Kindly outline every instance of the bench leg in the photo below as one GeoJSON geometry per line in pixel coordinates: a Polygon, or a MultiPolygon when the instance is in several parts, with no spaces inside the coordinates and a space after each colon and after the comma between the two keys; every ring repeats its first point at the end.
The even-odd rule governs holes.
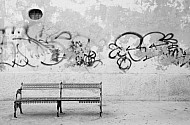
{"type": "Polygon", "coordinates": [[[100,117],[102,117],[102,103],[100,103],[100,117]]]}
{"type": "Polygon", "coordinates": [[[59,107],[60,113],[64,113],[62,111],[62,105],[60,100],[59,103],[59,107]]]}
{"type": "Polygon", "coordinates": [[[17,102],[14,102],[14,118],[17,118],[16,115],[17,108],[18,106],[17,102]]]}
{"type": "Polygon", "coordinates": [[[59,117],[59,113],[60,105],[60,101],[57,101],[57,117],[59,117]]]}
{"type": "Polygon", "coordinates": [[[19,109],[20,109],[20,113],[23,114],[21,105],[21,101],[18,105],[19,109]]]}
{"type": "Polygon", "coordinates": [[[102,107],[100,105],[100,117],[102,117],[102,107]]]}
{"type": "Polygon", "coordinates": [[[64,113],[62,111],[62,104],[60,100],[60,113],[64,113]]]}

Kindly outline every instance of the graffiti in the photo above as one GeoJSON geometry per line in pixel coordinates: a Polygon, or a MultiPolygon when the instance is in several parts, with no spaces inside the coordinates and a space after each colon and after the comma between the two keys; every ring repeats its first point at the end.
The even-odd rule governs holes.
{"type": "MultiPolygon", "coordinates": [[[[76,56],[75,58],[76,62],[76,65],[80,66],[83,65],[90,66],[94,66],[92,65],[96,62],[100,62],[102,64],[101,60],[97,60],[96,58],[96,54],[95,51],[89,50],[85,48],[83,44],[79,41],[72,41],[72,43],[70,47],[71,47],[72,51],[74,51],[76,56]]],[[[90,39],[89,38],[86,44],[90,43],[90,39]]]]}
{"type": "Polygon", "coordinates": [[[99,59],[98,59],[96,51],[92,50],[90,46],[91,42],[90,38],[85,37],[77,34],[78,35],[73,35],[71,32],[67,31],[56,32],[56,33],[46,35],[46,37],[42,37],[45,31],[45,29],[43,26],[40,32],[37,37],[37,34],[34,38],[29,35],[30,26],[23,26],[25,27],[21,27],[19,31],[18,29],[20,28],[12,27],[6,28],[0,30],[1,31],[0,52],[0,66],[9,65],[7,66],[16,67],[14,66],[23,67],[28,66],[33,67],[37,67],[40,65],[39,64],[47,66],[51,66],[59,64],[64,61],[66,64],[68,60],[68,66],[76,66],[95,67],[100,64],[102,64],[101,60],[99,59]],[[37,60],[40,63],[36,64],[37,60]]]}
{"type": "Polygon", "coordinates": [[[174,38],[174,34],[172,33],[165,34],[161,32],[152,32],[148,33],[143,36],[135,32],[125,32],[117,37],[114,41],[114,43],[109,43],[109,47],[111,50],[109,54],[109,58],[113,59],[117,59],[117,64],[120,70],[127,70],[131,68],[133,62],[145,61],[154,57],[158,57],[159,58],[159,62],[165,65],[169,65],[172,64],[177,65],[181,67],[187,65],[185,64],[190,64],[190,49],[184,50],[178,46],[178,40],[174,38]]]}

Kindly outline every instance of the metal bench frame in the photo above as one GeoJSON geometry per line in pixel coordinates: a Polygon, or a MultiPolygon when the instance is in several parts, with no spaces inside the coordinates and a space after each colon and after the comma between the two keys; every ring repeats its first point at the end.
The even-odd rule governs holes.
{"type": "Polygon", "coordinates": [[[102,117],[102,82],[100,83],[66,83],[60,82],[62,83],[45,83],[25,84],[21,83],[21,87],[16,91],[16,99],[14,102],[14,117],[17,118],[16,113],[18,108],[20,109],[20,113],[23,114],[22,109],[22,103],[57,103],[57,117],[59,117],[59,113],[63,113],[62,110],[61,102],[64,101],[77,101],[80,103],[99,103],[100,105],[100,117],[102,117]],[[97,97],[62,97],[63,89],[81,89],[79,90],[86,89],[99,89],[100,95],[97,97]],[[56,89],[60,91],[59,97],[29,97],[23,98],[22,95],[22,91],[25,90],[54,90],[52,89],[56,89]],[[20,98],[18,100],[18,94],[20,94],[20,98]]]}

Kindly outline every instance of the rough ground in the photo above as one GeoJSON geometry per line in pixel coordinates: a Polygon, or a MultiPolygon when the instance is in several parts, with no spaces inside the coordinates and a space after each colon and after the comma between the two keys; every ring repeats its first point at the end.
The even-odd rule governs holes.
{"type": "Polygon", "coordinates": [[[18,112],[18,119],[13,118],[13,101],[0,101],[0,125],[97,125],[109,125],[113,124],[114,125],[152,125],[190,125],[190,102],[182,102],[150,101],[105,101],[103,107],[103,116],[101,119],[99,116],[99,108],[97,104],[82,104],[74,102],[64,102],[64,107],[63,107],[65,114],[61,114],[59,118],[56,117],[56,104],[23,104],[23,110],[24,114],[22,115],[18,112]]]}

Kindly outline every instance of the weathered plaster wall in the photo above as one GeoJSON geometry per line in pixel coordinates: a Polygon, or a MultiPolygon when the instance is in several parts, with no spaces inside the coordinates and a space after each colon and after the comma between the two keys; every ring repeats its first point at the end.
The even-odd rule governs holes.
{"type": "Polygon", "coordinates": [[[71,82],[103,82],[104,94],[107,99],[113,96],[118,99],[139,100],[190,100],[190,84],[189,80],[190,68],[190,45],[189,41],[190,37],[190,2],[187,0],[0,0],[0,80],[0,95],[0,99],[6,100],[13,99],[15,91],[19,87],[21,82],[58,82],[62,81],[71,82]],[[42,18],[35,20],[30,19],[28,14],[30,9],[40,9],[43,13],[42,18]]]}

